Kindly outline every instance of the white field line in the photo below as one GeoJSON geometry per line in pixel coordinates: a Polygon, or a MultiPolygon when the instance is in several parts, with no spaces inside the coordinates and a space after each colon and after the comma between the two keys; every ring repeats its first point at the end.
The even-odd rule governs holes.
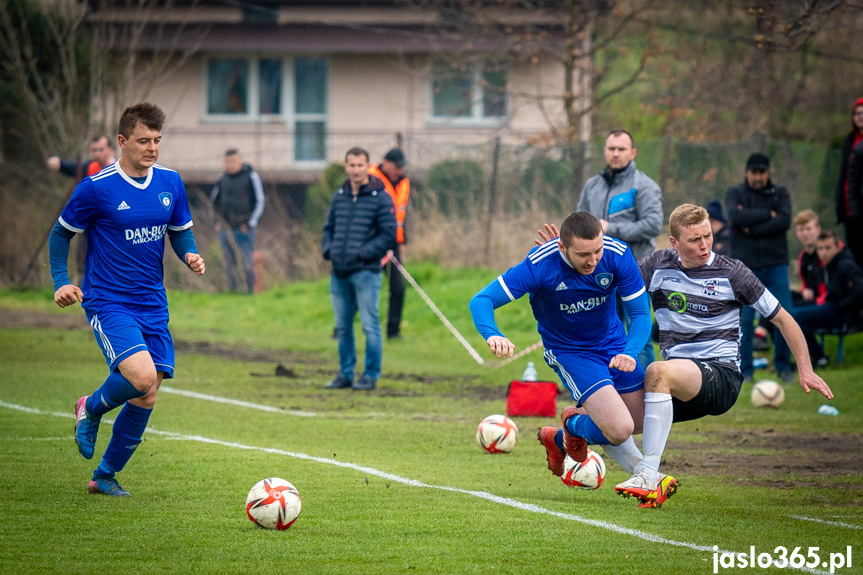
{"type": "MultiPolygon", "coordinates": [[[[608,522],[585,518],[577,515],[554,511],[535,505],[481,491],[466,490],[454,487],[433,485],[392,474],[373,468],[351,463],[273,448],[254,446],[195,435],[188,435],[175,432],[158,430],[148,427],[145,432],[176,440],[184,440],[233,448],[243,450],[257,451],[325,464],[357,471],[391,481],[414,487],[432,489],[468,495],[524,511],[556,517],[566,520],[588,525],[651,542],[719,554],[735,553],[710,546],[675,540],[608,522]]],[[[6,402],[0,399],[0,407],[36,415],[48,415],[70,419],[75,419],[71,412],[53,412],[6,402]]],[[[797,570],[822,575],[828,575],[829,571],[824,571],[802,567],[797,570]]],[[[113,423],[111,420],[102,420],[107,423],[113,423]]]]}
{"type": "Polygon", "coordinates": [[[234,399],[179,389],[164,385],[159,388],[160,392],[188,397],[202,400],[248,408],[267,412],[280,413],[288,415],[304,417],[313,417],[318,416],[316,412],[303,411],[299,410],[288,410],[272,406],[260,404],[234,399]]]}
{"type": "Polygon", "coordinates": [[[863,530],[863,526],[851,524],[846,523],[837,521],[827,520],[796,515],[790,515],[791,518],[800,520],[813,522],[847,528],[857,530],[863,530]]]}

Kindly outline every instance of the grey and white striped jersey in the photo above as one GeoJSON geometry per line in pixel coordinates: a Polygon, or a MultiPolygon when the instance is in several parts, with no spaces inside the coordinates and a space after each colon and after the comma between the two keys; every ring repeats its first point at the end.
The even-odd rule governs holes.
{"type": "Polygon", "coordinates": [[[638,264],[650,296],[659,330],[659,343],[663,359],[679,358],[706,359],[733,362],[740,368],[741,313],[743,305],[750,305],[765,318],[772,319],[782,309],[778,301],[742,262],[712,252],[707,264],[696,268],[684,268],[676,251],[672,249],[663,249],[643,258],[638,264]]]}

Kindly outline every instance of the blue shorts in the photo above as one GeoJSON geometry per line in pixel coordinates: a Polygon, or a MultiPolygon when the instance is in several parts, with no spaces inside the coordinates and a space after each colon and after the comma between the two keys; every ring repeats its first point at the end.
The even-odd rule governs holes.
{"type": "Polygon", "coordinates": [[[581,404],[591,395],[604,386],[613,385],[618,394],[623,394],[641,390],[644,386],[645,371],[636,361],[636,369],[632,372],[625,372],[607,367],[615,353],[555,352],[551,350],[547,350],[544,355],[547,364],[556,371],[564,385],[570,392],[577,406],[581,404]]]}
{"type": "Polygon", "coordinates": [[[175,354],[172,338],[168,328],[168,310],[152,312],[113,307],[109,309],[102,309],[95,313],[88,315],[88,321],[93,328],[95,337],[105,357],[110,371],[116,370],[119,363],[128,357],[141,351],[148,351],[155,365],[157,371],[162,371],[165,378],[173,378],[175,354]]]}

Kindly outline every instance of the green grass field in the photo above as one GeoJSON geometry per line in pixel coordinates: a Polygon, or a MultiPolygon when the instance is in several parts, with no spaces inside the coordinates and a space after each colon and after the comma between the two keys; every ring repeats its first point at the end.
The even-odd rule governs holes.
{"type": "MultiPolygon", "coordinates": [[[[822,372],[835,393],[838,418],[815,413],[822,400],[787,385],[785,406],[772,412],[750,407],[748,385],[730,414],[674,426],[663,466],[682,483],[679,491],[661,510],[642,510],[612,491],[628,475],[608,457],[606,483],[597,491],[570,490],[548,472],[535,430],[554,419],[515,418],[522,433],[516,450],[506,455],[486,455],[474,441],[475,426],[486,415],[505,412],[505,388],[533,359],[543,379],[554,380],[539,351],[500,369],[475,362],[413,291],[408,291],[403,342],[385,342],[384,371],[378,390],[368,393],[323,390],[338,366],[327,280],[285,286],[255,297],[171,292],[171,326],[178,352],[176,379],[166,381],[143,444],[118,478],[133,498],[120,500],[86,494],[86,485],[110,434],[109,414],[102,427],[94,461],[81,459],[72,441],[72,404],[105,380],[106,367],[80,308],[59,310],[47,291],[0,292],[0,484],[5,502],[0,508],[0,573],[474,573],[713,573],[715,551],[769,553],[778,559],[780,545],[805,556],[816,546],[822,563],[851,546],[853,566],[834,569],[836,573],[863,573],[863,335],[846,341],[846,363],[822,372]],[[290,531],[272,532],[256,529],[244,515],[245,496],[255,482],[271,475],[292,481],[303,497],[303,512],[290,531]],[[188,392],[249,403],[218,402],[188,392]]],[[[498,273],[490,270],[443,270],[431,264],[416,264],[409,269],[450,320],[484,356],[490,359],[470,320],[466,301],[498,273]]],[[[499,324],[521,349],[539,340],[526,300],[498,311],[499,324]]],[[[722,569],[718,571],[798,572],[790,568],[722,569]]],[[[831,572],[820,564],[812,572],[831,572]]]]}

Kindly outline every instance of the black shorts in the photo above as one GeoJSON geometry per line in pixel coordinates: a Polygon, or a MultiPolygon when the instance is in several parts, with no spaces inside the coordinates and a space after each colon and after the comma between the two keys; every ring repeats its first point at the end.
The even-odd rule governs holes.
{"type": "Polygon", "coordinates": [[[672,398],[674,411],[673,422],[687,421],[701,418],[708,415],[720,415],[728,411],[735,403],[740,393],[743,376],[733,363],[699,360],[691,360],[698,366],[702,373],[702,386],[697,395],[689,401],[682,401],[676,398],[672,398]]]}

